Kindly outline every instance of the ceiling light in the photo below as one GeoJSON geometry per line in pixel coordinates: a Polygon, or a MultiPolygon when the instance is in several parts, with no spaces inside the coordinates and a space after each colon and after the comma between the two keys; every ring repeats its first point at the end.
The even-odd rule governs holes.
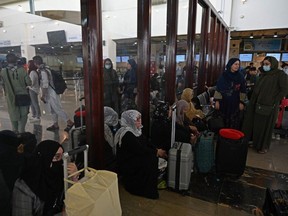
{"type": "Polygon", "coordinates": [[[18,5],[18,11],[22,11],[23,9],[21,5],[18,5]]]}
{"type": "Polygon", "coordinates": [[[249,38],[251,38],[252,39],[253,37],[254,39],[253,34],[252,32],[249,38]]]}
{"type": "Polygon", "coordinates": [[[278,37],[277,32],[275,32],[273,37],[275,38],[278,37]]]}
{"type": "Polygon", "coordinates": [[[3,28],[3,33],[6,33],[8,31],[4,29],[3,28]]]}

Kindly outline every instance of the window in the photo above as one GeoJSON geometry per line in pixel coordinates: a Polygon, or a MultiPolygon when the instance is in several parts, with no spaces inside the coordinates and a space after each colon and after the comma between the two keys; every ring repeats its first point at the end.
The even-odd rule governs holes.
{"type": "Polygon", "coordinates": [[[185,60],[185,55],[176,55],[176,62],[185,62],[186,58],[185,60]]]}
{"type": "Polygon", "coordinates": [[[267,53],[266,56],[271,56],[275,57],[278,61],[280,61],[280,57],[281,53],[267,53]]]}
{"type": "Polygon", "coordinates": [[[282,56],[281,61],[288,61],[288,53],[282,53],[282,56]]]}
{"type": "Polygon", "coordinates": [[[251,62],[252,60],[252,54],[250,53],[251,54],[247,53],[248,54],[244,53],[246,54],[239,54],[239,58],[241,62],[251,62]]]}
{"type": "Polygon", "coordinates": [[[129,58],[129,56],[121,56],[121,62],[128,62],[129,58]]]}

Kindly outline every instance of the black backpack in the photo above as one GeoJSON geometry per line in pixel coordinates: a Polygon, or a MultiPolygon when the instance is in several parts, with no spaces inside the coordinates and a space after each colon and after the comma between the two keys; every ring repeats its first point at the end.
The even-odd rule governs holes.
{"type": "Polygon", "coordinates": [[[54,85],[54,88],[49,84],[54,90],[56,93],[57,94],[63,94],[66,89],[67,89],[67,85],[63,77],[58,71],[54,71],[53,69],[49,69],[51,72],[54,85]]]}

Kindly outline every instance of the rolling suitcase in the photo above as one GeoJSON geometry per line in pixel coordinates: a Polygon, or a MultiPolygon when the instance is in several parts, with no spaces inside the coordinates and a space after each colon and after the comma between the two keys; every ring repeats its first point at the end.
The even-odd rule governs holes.
{"type": "Polygon", "coordinates": [[[175,131],[176,109],[176,105],[175,105],[171,108],[173,109],[172,115],[172,119],[171,142],[171,149],[169,150],[168,163],[168,187],[172,188],[178,191],[188,190],[190,182],[192,167],[193,169],[193,160],[192,147],[190,143],[187,143],[175,142],[175,131]]]}
{"type": "Polygon", "coordinates": [[[219,131],[219,135],[216,148],[216,172],[219,174],[226,174],[231,175],[236,177],[240,177],[243,173],[246,166],[246,162],[248,147],[248,143],[244,137],[244,134],[240,131],[232,129],[222,129],[219,131]]]}
{"type": "Polygon", "coordinates": [[[83,111],[83,108],[82,101],[86,98],[82,97],[78,100],[80,101],[80,106],[79,111],[76,112],[74,117],[75,127],[70,131],[71,143],[71,149],[73,149],[84,143],[86,143],[86,128],[83,113],[86,111],[83,111]]]}
{"type": "Polygon", "coordinates": [[[195,157],[196,165],[198,172],[203,173],[207,173],[211,170],[215,163],[214,143],[213,141],[214,139],[214,133],[212,132],[205,131],[201,134],[199,142],[196,144],[195,153],[195,157]]]}

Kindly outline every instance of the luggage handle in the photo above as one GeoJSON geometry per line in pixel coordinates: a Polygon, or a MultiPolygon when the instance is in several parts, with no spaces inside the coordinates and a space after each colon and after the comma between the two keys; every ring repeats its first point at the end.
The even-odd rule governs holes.
{"type": "MultiPolygon", "coordinates": [[[[78,153],[84,152],[84,168],[82,169],[87,169],[88,167],[88,154],[89,146],[87,145],[83,145],[85,146],[80,146],[68,152],[64,152],[62,157],[63,161],[64,177],[64,187],[65,193],[68,190],[68,169],[67,171],[68,163],[68,159],[69,157],[78,153]]],[[[74,176],[73,174],[79,173],[79,171],[77,171],[69,176],[69,177],[74,176]]],[[[85,173],[84,171],[84,175],[85,177],[85,173]]]]}

